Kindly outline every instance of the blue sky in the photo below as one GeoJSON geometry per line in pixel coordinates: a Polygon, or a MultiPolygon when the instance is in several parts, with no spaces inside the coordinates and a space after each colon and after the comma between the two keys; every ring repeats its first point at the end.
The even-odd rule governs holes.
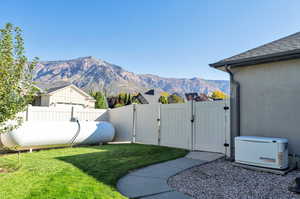
{"type": "Polygon", "coordinates": [[[168,77],[202,77],[208,79],[227,79],[227,74],[210,68],[208,64],[293,33],[300,31],[300,1],[294,0],[253,0],[249,1],[235,0],[97,0],[77,0],[53,0],[49,1],[33,0],[7,0],[0,3],[0,25],[10,22],[23,28],[26,45],[26,52],[29,57],[37,56],[42,60],[49,60],[68,59],[90,55],[121,66],[130,71],[138,73],[150,73],[168,77]]]}

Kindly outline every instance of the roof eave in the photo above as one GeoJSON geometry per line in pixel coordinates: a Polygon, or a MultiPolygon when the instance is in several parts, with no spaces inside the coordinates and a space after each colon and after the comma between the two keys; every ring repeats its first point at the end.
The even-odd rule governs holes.
{"type": "Polygon", "coordinates": [[[224,66],[229,65],[232,67],[238,67],[247,66],[265,63],[273,62],[278,61],[282,61],[287,60],[300,58],[300,49],[296,49],[298,50],[289,51],[267,55],[248,58],[236,60],[220,62],[212,63],[214,64],[209,64],[209,66],[214,68],[219,69],[224,66]]]}

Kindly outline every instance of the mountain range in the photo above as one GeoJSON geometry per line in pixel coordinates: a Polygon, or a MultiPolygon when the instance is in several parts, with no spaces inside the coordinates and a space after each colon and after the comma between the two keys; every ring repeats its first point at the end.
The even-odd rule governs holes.
{"type": "Polygon", "coordinates": [[[99,91],[97,90],[105,91],[107,95],[114,95],[123,92],[128,92],[132,93],[143,92],[150,89],[156,89],[159,91],[164,91],[170,93],[177,93],[181,95],[188,92],[206,93],[207,94],[217,90],[222,92],[229,93],[229,82],[225,80],[207,80],[200,78],[167,78],[149,74],[137,74],[128,71],[119,66],[107,62],[103,60],[89,56],[69,60],[49,61],[43,61],[39,63],[36,68],[34,80],[39,83],[59,86],[61,84],[68,82],[72,83],[86,91],[99,91]]]}

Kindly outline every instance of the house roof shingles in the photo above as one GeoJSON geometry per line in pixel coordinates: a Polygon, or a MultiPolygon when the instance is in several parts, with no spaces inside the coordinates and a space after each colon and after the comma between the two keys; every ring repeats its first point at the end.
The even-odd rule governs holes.
{"type": "Polygon", "coordinates": [[[209,65],[216,68],[226,66],[224,65],[238,66],[251,65],[275,61],[291,59],[292,58],[300,58],[300,32],[296,33],[288,36],[271,42],[253,49],[247,51],[231,57],[227,58],[215,63],[209,65]]]}
{"type": "Polygon", "coordinates": [[[41,93],[45,93],[45,94],[53,92],[57,90],[68,86],[72,84],[70,82],[62,81],[58,81],[56,82],[48,83],[38,82],[36,83],[36,87],[39,88],[39,89],[41,93]]]}
{"type": "Polygon", "coordinates": [[[83,94],[89,98],[89,99],[94,101],[94,98],[84,91],[77,87],[73,84],[69,82],[61,81],[60,82],[46,83],[40,83],[42,82],[37,83],[36,87],[40,90],[39,94],[45,94],[47,95],[52,93],[56,91],[64,88],[70,86],[77,90],[79,92],[83,94]]]}
{"type": "Polygon", "coordinates": [[[48,94],[63,88],[71,85],[72,84],[67,84],[69,85],[65,85],[57,87],[52,87],[46,90],[46,94],[47,92],[48,94]]]}

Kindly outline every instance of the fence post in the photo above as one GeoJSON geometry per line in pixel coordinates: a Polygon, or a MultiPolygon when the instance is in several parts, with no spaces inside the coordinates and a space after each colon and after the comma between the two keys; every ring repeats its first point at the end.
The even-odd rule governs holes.
{"type": "Polygon", "coordinates": [[[70,121],[72,121],[74,117],[74,107],[72,105],[71,110],[71,117],[70,121]]]}
{"type": "Polygon", "coordinates": [[[136,143],[136,106],[134,103],[132,107],[133,107],[133,121],[132,132],[132,136],[131,143],[136,143]]]}
{"type": "Polygon", "coordinates": [[[158,124],[157,122],[158,128],[158,145],[161,145],[161,108],[162,104],[160,103],[159,102],[158,111],[158,119],[157,117],[158,124]]]}
{"type": "Polygon", "coordinates": [[[195,126],[195,119],[194,104],[194,100],[192,100],[191,103],[191,151],[195,150],[194,149],[194,142],[195,126]]]}
{"type": "Polygon", "coordinates": [[[29,106],[31,105],[28,105],[26,111],[26,118],[25,118],[27,122],[29,119],[29,106]]]}
{"type": "Polygon", "coordinates": [[[225,118],[224,122],[225,120],[225,144],[224,142],[225,151],[224,149],[225,157],[230,157],[230,151],[232,142],[231,144],[230,141],[231,132],[230,127],[230,108],[231,110],[230,104],[230,100],[226,99],[224,101],[224,109],[225,113],[224,114],[225,118]],[[229,136],[229,140],[228,138],[229,136]]]}

